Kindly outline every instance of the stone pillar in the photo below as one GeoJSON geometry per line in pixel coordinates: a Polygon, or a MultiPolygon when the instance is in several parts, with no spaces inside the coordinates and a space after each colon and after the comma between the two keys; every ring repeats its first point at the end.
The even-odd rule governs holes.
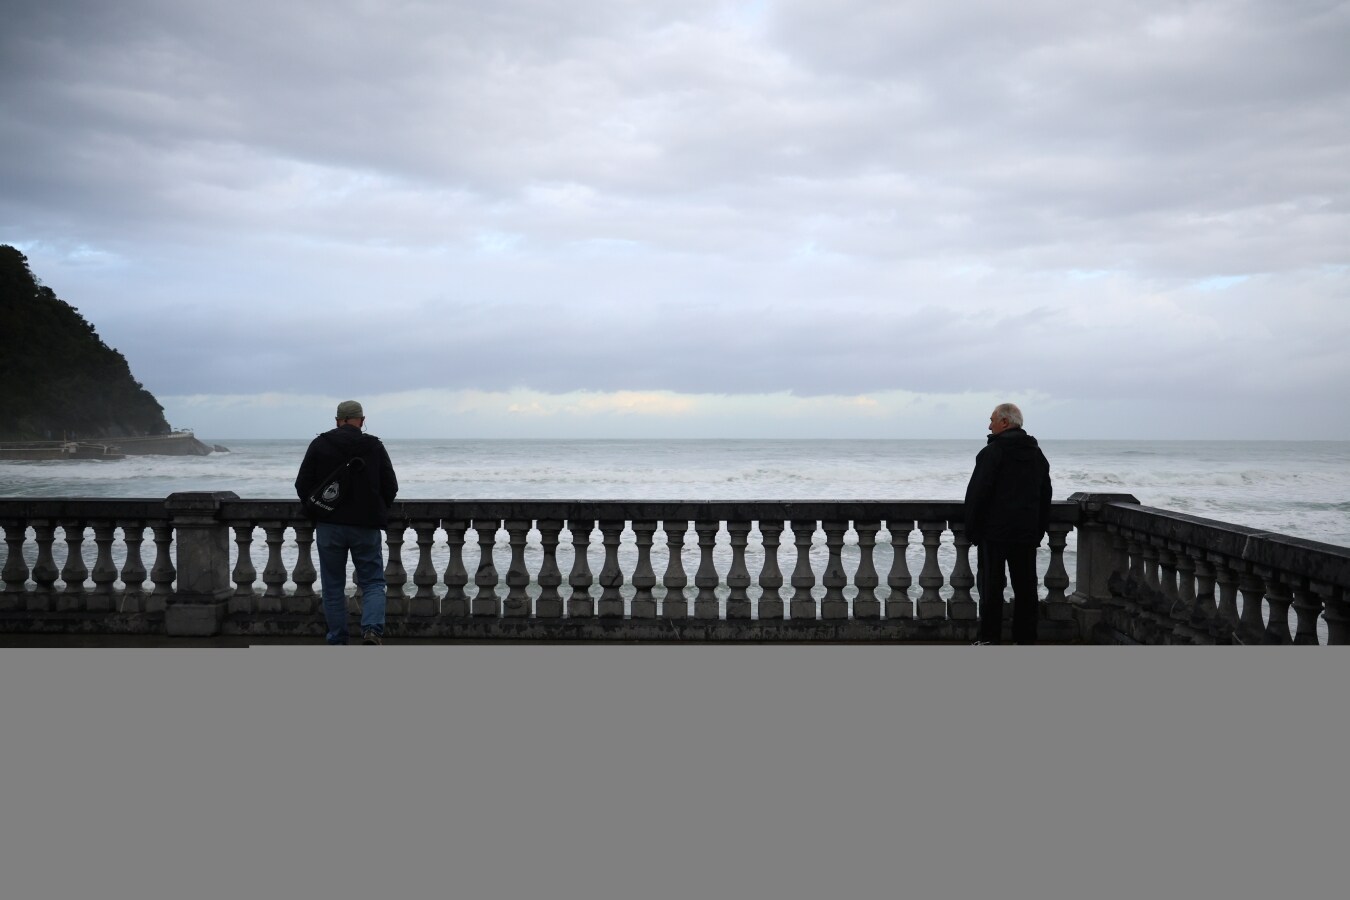
{"type": "Polygon", "coordinates": [[[908,567],[907,556],[909,537],[914,529],[914,522],[909,520],[888,520],[886,524],[889,532],[893,555],[891,568],[887,578],[887,582],[890,592],[885,605],[885,614],[887,619],[914,619],[914,604],[908,593],[914,581],[908,567]]]}
{"type": "Polygon", "coordinates": [[[594,579],[589,563],[588,550],[592,534],[596,523],[593,519],[577,520],[569,519],[566,524],[570,532],[574,551],[573,566],[568,578],[568,583],[572,589],[567,606],[568,617],[588,618],[595,616],[595,604],[590,592],[594,579]]]}
{"type": "Polygon", "coordinates": [[[563,524],[562,520],[539,520],[536,524],[540,532],[543,557],[537,578],[540,592],[535,605],[537,617],[553,619],[561,618],[563,614],[563,601],[559,589],[562,579],[556,556],[563,524]]]}
{"type": "Polygon", "coordinates": [[[532,522],[528,520],[513,520],[505,521],[504,526],[508,533],[511,555],[506,578],[508,593],[503,605],[503,617],[529,617],[532,611],[527,589],[530,579],[525,560],[525,549],[532,522]]]}
{"type": "Polygon", "coordinates": [[[411,606],[406,591],[408,575],[402,556],[408,525],[406,521],[399,519],[392,519],[385,528],[387,559],[385,569],[387,612],[388,617],[409,615],[411,606]]]}
{"type": "Polygon", "coordinates": [[[1071,494],[1069,500],[1078,504],[1080,516],[1077,529],[1075,592],[1067,598],[1078,624],[1080,635],[1090,636],[1103,615],[1103,606],[1111,604],[1112,596],[1109,582],[1113,573],[1125,574],[1129,558],[1121,553],[1116,539],[1101,520],[1102,512],[1108,503],[1139,504],[1138,499],[1128,494],[1079,493],[1071,494]]]}
{"type": "Polygon", "coordinates": [[[203,636],[218,634],[234,587],[229,556],[231,532],[229,525],[220,519],[221,501],[239,499],[233,492],[185,492],[172,494],[166,499],[166,507],[175,535],[177,585],[175,591],[166,598],[165,629],[168,635],[203,636]]]}
{"type": "Polygon", "coordinates": [[[477,535],[477,542],[479,546],[479,561],[474,577],[477,592],[471,602],[470,611],[473,616],[501,617],[501,602],[497,595],[499,576],[493,557],[497,531],[501,526],[500,520],[474,518],[471,523],[477,535]]]}
{"type": "Polygon", "coordinates": [[[408,606],[410,616],[421,618],[432,618],[440,613],[440,604],[435,591],[437,577],[432,552],[434,546],[437,523],[433,520],[422,519],[411,522],[418,550],[418,559],[413,572],[414,594],[408,606]]]}
{"type": "Polygon", "coordinates": [[[602,520],[599,524],[604,552],[604,557],[598,580],[602,590],[597,607],[597,616],[604,618],[623,618],[625,614],[624,603],[621,590],[624,580],[618,557],[618,552],[625,525],[624,521],[602,520]]]}
{"type": "Polygon", "coordinates": [[[858,619],[880,619],[881,606],[875,592],[880,580],[874,564],[874,551],[877,534],[880,528],[880,521],[854,521],[854,529],[857,534],[860,557],[854,580],[858,592],[853,602],[854,617],[858,619]]]}
{"type": "Polygon", "coordinates": [[[1066,592],[1069,582],[1067,571],[1064,564],[1064,558],[1068,534],[1072,529],[1072,525],[1055,523],[1048,526],[1047,543],[1050,550],[1050,559],[1044,580],[1046,595],[1042,616],[1049,621],[1072,621],[1072,611],[1066,597],[1066,592]]]}
{"type": "Polygon", "coordinates": [[[631,581],[635,591],[631,604],[631,614],[634,619],[655,619],[657,612],[657,604],[652,591],[657,582],[651,560],[651,554],[657,523],[653,521],[635,521],[631,524],[635,534],[638,557],[631,581]]]}
{"type": "Polygon", "coordinates": [[[253,612],[254,596],[253,584],[257,581],[258,574],[251,557],[251,549],[254,527],[252,521],[244,523],[232,525],[236,547],[236,563],[231,577],[236,586],[228,611],[249,614],[253,612]]]}
{"type": "Polygon", "coordinates": [[[752,606],[747,593],[751,580],[746,563],[745,556],[751,524],[749,521],[734,522],[730,520],[727,525],[733,557],[727,577],[729,592],[727,603],[727,619],[751,619],[752,606]]]}
{"type": "Polygon", "coordinates": [[[115,536],[115,522],[105,521],[93,524],[96,549],[96,559],[91,574],[94,587],[88,599],[88,608],[92,611],[109,611],[115,609],[114,586],[118,573],[113,561],[112,546],[115,536]]]}
{"type": "Polygon", "coordinates": [[[30,574],[36,585],[35,591],[28,595],[27,610],[32,611],[49,611],[54,609],[55,583],[60,575],[54,561],[53,547],[55,540],[55,520],[34,520],[31,524],[34,529],[37,548],[37,556],[30,574]]]}
{"type": "Polygon", "coordinates": [[[468,582],[468,575],[463,559],[463,552],[468,522],[461,520],[443,520],[440,525],[446,534],[448,558],[442,581],[446,586],[446,592],[441,605],[442,616],[452,618],[468,617],[469,613],[469,602],[465,589],[468,582]]]}
{"type": "Polygon", "coordinates": [[[972,589],[975,585],[975,577],[970,564],[969,552],[971,544],[965,532],[965,525],[961,522],[950,522],[956,556],[950,578],[952,594],[948,604],[948,617],[953,620],[977,621],[978,617],[978,606],[972,598],[972,589]]]}
{"type": "MultiPolygon", "coordinates": [[[[940,595],[940,590],[945,581],[938,559],[938,553],[942,534],[946,527],[946,521],[919,521],[919,526],[925,551],[925,561],[919,577],[919,584],[922,590],[917,606],[918,619],[943,619],[947,612],[945,604],[940,595]]],[[[989,602],[982,594],[980,603],[989,602]]],[[[998,597],[996,602],[1002,602],[1002,598],[998,597]]]]}
{"type": "Polygon", "coordinates": [[[26,584],[30,570],[23,556],[23,548],[26,541],[27,523],[22,520],[8,520],[0,524],[5,529],[5,540],[8,547],[5,566],[0,574],[0,579],[4,581],[3,593],[0,597],[0,610],[17,610],[21,608],[21,602],[27,590],[26,584]]]}
{"type": "Polygon", "coordinates": [[[762,591],[758,604],[757,615],[759,619],[783,620],[784,615],[784,605],[780,590],[783,584],[783,579],[777,556],[783,529],[783,522],[771,521],[760,521],[758,527],[761,535],[764,557],[758,582],[762,591]]]}
{"type": "Polygon", "coordinates": [[[1102,510],[1109,503],[1140,503],[1133,495],[1122,494],[1073,493],[1068,500],[1079,504],[1080,519],[1077,528],[1076,592],[1068,599],[1080,607],[1097,608],[1112,597],[1108,582],[1114,572],[1124,572],[1126,560],[1121,559],[1105,526],[1100,520],[1102,510]]]}
{"type": "Polygon", "coordinates": [[[719,603],[716,592],[720,579],[713,560],[716,538],[720,528],[720,522],[699,520],[694,525],[699,547],[700,562],[695,574],[694,582],[697,592],[694,603],[694,613],[696,619],[718,619],[720,615],[719,603]]]}
{"type": "Polygon", "coordinates": [[[790,580],[794,590],[790,600],[790,619],[817,619],[817,607],[812,591],[815,585],[815,576],[811,566],[810,553],[817,524],[815,520],[791,520],[790,523],[796,548],[796,564],[790,580]]]}
{"type": "Polygon", "coordinates": [[[687,575],[683,566],[682,552],[689,522],[676,520],[666,520],[661,524],[666,537],[668,552],[667,566],[662,581],[666,591],[661,604],[661,617],[671,619],[683,619],[688,617],[688,602],[684,592],[688,582],[687,575]]]}
{"type": "Polygon", "coordinates": [[[86,609],[86,590],[85,585],[89,572],[83,558],[83,545],[85,538],[85,522],[77,519],[68,519],[61,522],[67,548],[66,560],[61,570],[61,578],[64,583],[64,589],[58,596],[57,610],[61,611],[86,609]]]}
{"type": "Polygon", "coordinates": [[[828,558],[821,582],[825,589],[825,594],[821,602],[821,618],[826,619],[846,619],[849,614],[848,604],[843,590],[847,584],[847,576],[842,564],[842,550],[848,523],[827,521],[822,523],[822,527],[825,532],[828,558]]]}

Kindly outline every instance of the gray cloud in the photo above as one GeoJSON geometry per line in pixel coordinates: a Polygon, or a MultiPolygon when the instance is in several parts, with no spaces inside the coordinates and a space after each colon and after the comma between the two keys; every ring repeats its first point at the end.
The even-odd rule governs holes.
{"type": "Polygon", "coordinates": [[[87,315],[153,391],[208,394],[445,388],[827,394],[1025,390],[1083,402],[1137,404],[1184,383],[1196,406],[1224,402],[1236,390],[1270,404],[1323,403],[1349,389],[1346,247],[1350,247],[1350,3],[1111,3],[679,2],[325,3],[56,3],[12,3],[0,42],[0,240],[19,244],[40,276],[87,315]]]}

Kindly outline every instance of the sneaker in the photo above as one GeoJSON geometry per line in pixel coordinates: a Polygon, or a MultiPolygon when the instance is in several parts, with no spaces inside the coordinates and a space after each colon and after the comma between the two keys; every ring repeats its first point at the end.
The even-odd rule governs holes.
{"type": "Polygon", "coordinates": [[[382,640],[381,635],[372,630],[366,630],[363,635],[363,644],[370,645],[382,645],[382,640]]]}

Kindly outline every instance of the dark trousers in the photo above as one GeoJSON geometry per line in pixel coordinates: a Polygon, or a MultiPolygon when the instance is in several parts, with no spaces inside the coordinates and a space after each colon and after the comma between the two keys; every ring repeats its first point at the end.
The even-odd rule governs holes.
{"type": "Polygon", "coordinates": [[[1016,644],[1035,644],[1037,639],[1038,589],[1036,570],[1036,546],[988,541],[978,544],[977,563],[977,581],[980,598],[979,640],[998,644],[1002,638],[1003,603],[1006,570],[1014,593],[1012,636],[1016,644]]]}

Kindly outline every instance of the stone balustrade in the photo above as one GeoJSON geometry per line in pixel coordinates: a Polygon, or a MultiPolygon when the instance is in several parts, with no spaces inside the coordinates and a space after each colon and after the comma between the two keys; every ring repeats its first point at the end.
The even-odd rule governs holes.
{"type": "MultiPolygon", "coordinates": [[[[567,641],[872,641],[957,642],[973,640],[979,600],[960,503],[933,501],[772,501],[726,502],[415,500],[396,502],[387,531],[388,633],[392,636],[456,640],[567,641]]],[[[0,632],[289,635],[318,638],[322,633],[312,527],[293,500],[241,500],[231,493],[183,493],[162,500],[0,499],[0,522],[8,549],[0,576],[0,632]]],[[[1051,528],[1041,553],[1041,638],[1056,641],[1175,643],[1322,643],[1346,643],[1350,550],[1143,507],[1130,496],[1078,494],[1054,505],[1051,528]]],[[[357,614],[357,591],[349,590],[349,607],[357,614]]]]}
{"type": "Polygon", "coordinates": [[[1136,498],[1126,495],[1074,495],[1084,505],[1079,530],[1079,559],[1091,558],[1093,572],[1080,583],[1079,592],[1090,596],[1087,605],[1101,615],[1094,625],[1097,640],[1126,640],[1141,643],[1230,644],[1344,644],[1350,641],[1350,603],[1345,596],[1350,583],[1350,549],[1138,505],[1136,498]]]}

